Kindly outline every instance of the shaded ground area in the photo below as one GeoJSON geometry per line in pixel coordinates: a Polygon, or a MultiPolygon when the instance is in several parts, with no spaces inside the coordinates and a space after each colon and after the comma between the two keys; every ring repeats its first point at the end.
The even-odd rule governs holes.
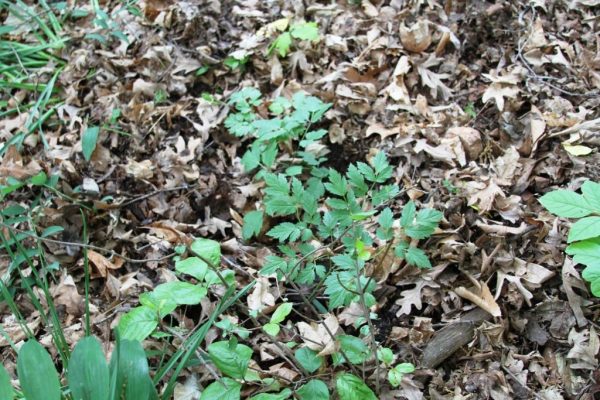
{"type": "MultiPolygon", "coordinates": [[[[83,241],[81,205],[86,216],[91,265],[92,326],[110,349],[111,333],[122,313],[137,305],[139,295],[172,278],[174,247],[197,236],[221,241],[224,268],[234,270],[239,287],[256,279],[267,255],[280,254],[276,241],[264,234],[245,242],[241,232],[242,216],[262,204],[262,187],[244,169],[240,159],[250,142],[231,135],[222,124],[229,111],[226,100],[243,87],[256,87],[266,100],[303,91],[332,104],[321,125],[326,131],[327,166],[343,171],[349,164],[385,151],[394,170],[393,180],[404,191],[390,207],[397,214],[409,200],[444,212],[440,227],[424,246],[434,266],[428,270],[400,268],[393,255],[377,262],[375,339],[393,350],[398,360],[415,363],[416,373],[405,376],[397,389],[383,383],[379,398],[436,399],[592,399],[600,393],[598,367],[600,302],[591,296],[577,266],[563,254],[568,224],[544,210],[537,198],[555,188],[578,189],[585,180],[600,180],[598,151],[600,75],[598,1],[485,1],[297,2],[148,0],[137,3],[139,14],[126,9],[114,14],[109,29],[97,25],[92,16],[67,19],[63,27],[70,39],[57,54],[65,63],[54,84],[59,104],[42,129],[25,138],[19,153],[14,146],[3,151],[1,176],[29,177],[40,171],[59,177],[57,189],[63,196],[44,195],[37,206],[39,229],[59,224],[65,229],[58,241],[44,243],[49,259],[61,262],[51,286],[71,344],[82,336],[83,259],[80,249],[64,243],[83,241]],[[270,49],[283,19],[318,22],[318,41],[295,40],[285,57],[270,49]],[[89,162],[82,154],[81,134],[93,125],[101,128],[89,162]],[[89,37],[90,32],[107,37],[104,43],[89,37]]],[[[285,382],[299,377],[245,310],[238,306],[222,317],[254,332],[246,343],[255,349],[254,368],[285,382]]],[[[218,297],[217,293],[171,317],[169,324],[191,330],[218,297]]],[[[295,289],[275,279],[260,278],[264,296],[301,303],[295,289]]],[[[29,112],[5,115],[0,121],[0,139],[5,143],[26,125],[29,112]]],[[[301,307],[290,319],[284,341],[298,340],[297,322],[317,322],[320,317],[301,307]]],[[[43,344],[51,339],[24,295],[19,304],[43,344]]],[[[346,334],[357,334],[352,306],[332,311],[346,334]]],[[[2,93],[7,103],[35,101],[35,92],[10,87],[2,93]]],[[[184,374],[203,386],[215,379],[204,366],[193,366],[184,374]]],[[[24,338],[3,304],[3,328],[16,343],[24,338]]],[[[40,193],[33,188],[7,196],[6,205],[27,203],[40,193]]],[[[147,339],[146,349],[176,348],[177,340],[147,339]]],[[[14,369],[14,354],[0,338],[4,365],[14,369]]],[[[26,42],[34,35],[26,26],[10,35],[26,42]]],[[[375,369],[367,364],[363,370],[367,383],[373,385],[375,369]]],[[[340,370],[330,366],[320,371],[326,381],[340,370]]],[[[222,332],[213,327],[206,340],[215,341],[222,332]]],[[[46,83],[53,73],[41,69],[38,78],[46,83]]],[[[257,389],[250,384],[241,393],[249,398],[257,389]]],[[[0,272],[9,268],[7,258],[2,258],[0,272]]],[[[106,4],[114,12],[123,4],[106,4]]]]}

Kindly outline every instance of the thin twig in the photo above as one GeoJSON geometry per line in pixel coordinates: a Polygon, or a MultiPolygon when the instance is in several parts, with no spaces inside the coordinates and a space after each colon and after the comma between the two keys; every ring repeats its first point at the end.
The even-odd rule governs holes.
{"type": "Polygon", "coordinates": [[[76,242],[71,242],[41,237],[29,231],[13,227],[3,222],[0,222],[0,226],[21,233],[30,237],[33,239],[44,242],[57,244],[65,246],[70,246],[84,248],[92,250],[106,254],[110,254],[109,258],[116,257],[120,258],[129,263],[135,263],[160,262],[172,257],[177,254],[174,252],[159,258],[151,259],[134,259],[122,255],[113,250],[107,249],[97,246],[76,242]]]}

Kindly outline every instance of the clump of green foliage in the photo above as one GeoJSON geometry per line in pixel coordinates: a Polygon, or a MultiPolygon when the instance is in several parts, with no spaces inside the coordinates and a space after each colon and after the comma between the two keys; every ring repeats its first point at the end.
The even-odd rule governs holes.
{"type": "Polygon", "coordinates": [[[268,49],[269,56],[274,51],[281,57],[286,57],[290,51],[290,50],[295,40],[316,42],[320,39],[317,22],[310,22],[296,23],[289,25],[286,21],[284,31],[277,36],[275,40],[271,43],[268,49]]]}
{"type": "MultiPolygon", "coordinates": [[[[265,234],[278,242],[279,254],[268,256],[260,274],[275,277],[292,285],[302,285],[316,288],[305,300],[314,304],[323,313],[356,303],[366,312],[355,324],[362,336],[343,335],[337,338],[343,353],[331,355],[335,366],[346,363],[358,365],[373,359],[375,355],[385,368],[393,367],[394,353],[374,342],[372,321],[378,317],[367,310],[377,303],[373,293],[376,282],[366,272],[368,263],[374,263],[390,251],[409,266],[431,269],[431,262],[418,244],[432,235],[444,215],[433,208],[417,210],[416,202],[408,201],[398,216],[389,205],[401,194],[400,188],[392,182],[393,169],[384,153],[379,151],[369,162],[351,163],[345,173],[326,167],[327,151],[322,141],[327,132],[318,125],[330,106],[317,98],[299,92],[290,99],[281,96],[267,103],[271,115],[264,119],[256,111],[264,102],[259,91],[253,88],[246,88],[230,96],[229,104],[235,109],[226,119],[225,125],[234,136],[252,139],[241,160],[247,172],[256,171],[254,178],[264,183],[263,208],[245,213],[242,233],[245,240],[261,235],[266,217],[277,222],[265,234]],[[329,299],[325,307],[317,299],[318,292],[329,299]]],[[[376,398],[370,388],[359,378],[352,374],[341,374],[335,379],[339,397],[348,400],[351,392],[362,393],[365,399],[376,398]]],[[[324,361],[317,353],[307,348],[300,348],[295,356],[308,371],[316,371],[324,361]]],[[[277,335],[280,323],[292,309],[284,303],[276,310],[277,317],[264,328],[270,334],[277,335]]],[[[388,377],[391,385],[397,386],[403,373],[413,372],[406,363],[390,369],[388,377]]],[[[327,394],[327,386],[318,380],[311,380],[317,391],[323,389],[327,394]]]]}
{"type": "Polygon", "coordinates": [[[100,342],[92,335],[79,340],[71,355],[65,370],[68,384],[62,389],[56,368],[49,354],[40,343],[32,339],[23,344],[18,353],[17,370],[22,393],[16,394],[11,385],[10,378],[4,367],[0,366],[0,398],[7,400],[24,397],[28,400],[60,400],[64,398],[95,400],[138,399],[158,400],[158,395],[149,373],[149,367],[144,350],[140,342],[125,340],[117,342],[109,365],[106,361],[100,342]],[[70,392],[70,397],[65,396],[70,392]]]}
{"type": "Polygon", "coordinates": [[[590,283],[591,291],[594,296],[600,297],[600,184],[589,180],[581,186],[582,195],[573,191],[562,189],[549,192],[540,198],[540,203],[550,212],[560,217],[578,219],[570,228],[567,240],[569,244],[565,252],[572,256],[575,262],[586,266],[582,273],[583,279],[590,283]]]}

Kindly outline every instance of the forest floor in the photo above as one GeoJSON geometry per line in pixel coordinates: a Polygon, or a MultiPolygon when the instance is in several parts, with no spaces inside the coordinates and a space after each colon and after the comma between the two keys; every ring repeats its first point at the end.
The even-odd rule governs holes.
{"type": "MultiPolygon", "coordinates": [[[[600,397],[599,340],[600,303],[581,276],[582,268],[565,255],[570,220],[552,215],[538,201],[542,195],[556,189],[578,190],[586,180],[600,182],[600,4],[599,0],[465,1],[454,0],[320,1],[141,0],[100,2],[99,6],[66,3],[30,4],[42,19],[51,11],[60,24],[51,36],[30,18],[22,20],[2,5],[3,40],[28,44],[55,38],[42,64],[22,63],[23,81],[1,70],[3,111],[0,121],[2,208],[19,205],[30,212],[27,221],[2,225],[3,232],[62,228],[37,241],[50,277],[49,286],[69,346],[84,335],[85,266],[91,266],[89,294],[92,331],[110,352],[120,317],[140,304],[139,296],[162,283],[184,278],[175,269],[174,251],[186,258],[181,246],[203,237],[219,242],[222,252],[221,269],[231,271],[236,288],[255,285],[209,329],[203,346],[233,335],[254,351],[250,364],[262,379],[267,376],[294,393],[307,380],[279,347],[295,342],[327,357],[314,376],[325,382],[334,398],[351,399],[337,388],[334,377],[351,366],[329,361],[324,327],[392,350],[395,362],[411,363],[417,368],[393,385],[370,357],[351,367],[381,399],[592,399],[600,397]],[[244,215],[264,208],[265,184],[246,170],[242,158],[252,142],[224,127],[226,118],[234,111],[230,97],[243,88],[258,88],[264,102],[254,110],[265,119],[276,99],[304,92],[331,105],[317,125],[326,131],[315,150],[329,160],[324,164],[344,174],[351,163],[370,162],[382,151],[393,169],[391,181],[401,190],[387,206],[398,216],[409,201],[444,213],[435,233],[419,244],[431,261],[431,269],[409,268],[387,254],[367,260],[365,273],[373,283],[372,336],[359,328],[363,310],[356,302],[320,310],[303,305],[303,295],[328,301],[320,281],[299,285],[259,272],[269,258],[283,255],[277,239],[266,233],[285,217],[266,217],[253,236],[244,233],[244,215]],[[282,303],[293,303],[294,311],[281,325],[285,330],[274,336],[260,330],[282,303]],[[31,180],[42,172],[54,183],[40,186],[31,180]],[[26,183],[17,188],[8,176],[26,183]]],[[[143,342],[148,352],[177,345],[177,329],[184,337],[211,313],[225,290],[214,286],[198,305],[176,308],[143,342]]],[[[48,328],[22,286],[31,268],[4,252],[0,258],[0,271],[33,334],[55,356],[48,328]]],[[[7,337],[17,345],[27,337],[6,303],[0,303],[1,327],[0,356],[9,373],[14,374],[16,357],[7,337]]],[[[213,367],[200,364],[182,370],[175,398],[194,399],[215,379],[213,367]]],[[[271,169],[279,173],[292,157],[287,142],[280,142],[271,169]]],[[[244,399],[266,390],[265,384],[246,380],[240,391],[244,399]]],[[[22,243],[33,246],[34,240],[25,236],[22,243]]]]}

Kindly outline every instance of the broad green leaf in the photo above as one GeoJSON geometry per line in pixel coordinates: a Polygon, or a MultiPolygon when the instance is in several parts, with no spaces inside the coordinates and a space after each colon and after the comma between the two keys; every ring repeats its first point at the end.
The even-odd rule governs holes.
{"type": "Polygon", "coordinates": [[[191,245],[190,248],[194,253],[212,263],[211,267],[218,268],[221,262],[221,250],[219,242],[212,240],[203,238],[199,238],[194,240],[191,245]]]}
{"type": "Polygon", "coordinates": [[[283,400],[287,399],[292,395],[292,391],[291,390],[286,388],[282,391],[281,392],[276,394],[272,393],[261,393],[248,399],[249,400],[283,400]]]}
{"type": "Polygon", "coordinates": [[[71,355],[68,368],[68,381],[72,394],[73,400],[107,400],[109,396],[109,369],[99,341],[94,337],[89,336],[80,340],[75,347],[71,355]]]}
{"type": "Polygon", "coordinates": [[[98,135],[100,130],[98,126],[87,127],[82,136],[82,150],[85,160],[89,161],[96,147],[98,135]]]}
{"type": "Polygon", "coordinates": [[[265,263],[263,267],[260,272],[261,274],[266,276],[274,274],[278,273],[278,275],[287,270],[287,266],[288,264],[286,259],[278,256],[270,255],[265,258],[265,263]]]}
{"type": "Polygon", "coordinates": [[[322,357],[318,356],[316,352],[306,347],[301,347],[295,351],[295,357],[305,370],[306,369],[309,373],[313,373],[318,370],[321,366],[323,361],[322,357]]]}
{"type": "Polygon", "coordinates": [[[208,270],[208,265],[204,261],[197,257],[188,257],[187,259],[181,260],[176,261],[175,266],[175,270],[182,273],[189,275],[193,277],[199,281],[203,280],[208,270]]]}
{"type": "Polygon", "coordinates": [[[148,399],[156,391],[149,376],[149,369],[148,364],[144,350],[140,342],[136,340],[121,340],[118,344],[118,350],[113,353],[110,364],[110,372],[116,374],[115,385],[112,389],[116,389],[117,396],[116,399],[148,399]]]}
{"type": "Polygon", "coordinates": [[[4,367],[0,364],[0,399],[14,400],[14,391],[11,385],[10,377],[4,367]]]}
{"type": "Polygon", "coordinates": [[[593,238],[590,239],[573,243],[568,246],[565,251],[567,254],[572,255],[575,262],[589,266],[596,266],[600,267],[600,238],[593,238]]]}
{"type": "Polygon", "coordinates": [[[406,374],[411,373],[415,371],[414,365],[410,363],[401,363],[391,369],[388,373],[388,380],[393,387],[397,387],[401,385],[402,377],[406,374]]]}
{"type": "Polygon", "coordinates": [[[391,365],[394,360],[394,356],[393,352],[390,348],[384,347],[382,347],[377,350],[377,357],[379,361],[383,362],[387,366],[391,365]]]}
{"type": "Polygon", "coordinates": [[[23,393],[27,400],[60,400],[61,396],[61,391],[58,374],[50,356],[41,344],[34,340],[28,340],[20,349],[18,355],[17,366],[18,376],[23,393]]]}
{"type": "Polygon", "coordinates": [[[290,30],[291,36],[297,39],[303,40],[318,41],[320,37],[319,36],[318,26],[316,22],[310,22],[297,24],[292,25],[290,30]]]}
{"type": "Polygon", "coordinates": [[[248,367],[248,364],[253,352],[251,348],[242,344],[236,344],[232,349],[228,341],[218,341],[208,346],[208,352],[211,359],[217,368],[224,374],[233,378],[243,379],[248,367]]]}
{"type": "Polygon", "coordinates": [[[202,393],[199,400],[239,400],[240,398],[241,384],[232,379],[228,378],[222,378],[221,381],[216,381],[210,384],[202,393]]]}
{"type": "Polygon", "coordinates": [[[548,193],[542,196],[539,200],[542,205],[550,212],[558,216],[568,218],[579,218],[587,216],[594,212],[594,208],[589,203],[583,196],[572,191],[563,189],[559,189],[548,193]]]}
{"type": "Polygon", "coordinates": [[[47,176],[44,171],[42,171],[30,178],[31,185],[32,184],[37,186],[41,186],[46,184],[48,180],[47,176]]]}
{"type": "Polygon", "coordinates": [[[341,347],[345,354],[348,358],[351,363],[356,364],[360,364],[368,358],[369,354],[369,349],[367,345],[359,338],[354,336],[348,335],[341,335],[336,339],[338,339],[341,347]]]}
{"type": "Polygon", "coordinates": [[[330,400],[329,391],[326,384],[322,380],[314,379],[299,388],[296,392],[300,400],[330,400]]]}
{"type": "Polygon", "coordinates": [[[243,219],[242,236],[244,240],[248,240],[255,236],[259,235],[263,225],[263,211],[258,210],[256,211],[252,211],[245,214],[243,219]]]}
{"type": "Polygon", "coordinates": [[[284,321],[287,316],[291,313],[293,307],[293,303],[284,303],[278,306],[278,307],[272,315],[271,318],[270,322],[273,323],[278,324],[284,321]]]}
{"type": "Polygon", "coordinates": [[[371,389],[358,377],[349,373],[339,373],[336,378],[336,389],[340,400],[377,400],[377,398],[371,389]]]}
{"type": "Polygon", "coordinates": [[[51,226],[47,228],[42,232],[41,237],[43,237],[45,238],[64,231],[64,228],[61,226],[51,226]]]}
{"type": "Polygon", "coordinates": [[[279,333],[281,328],[280,328],[279,324],[275,323],[268,323],[263,326],[263,330],[268,334],[272,336],[277,336],[279,333]]]}
{"type": "Polygon", "coordinates": [[[584,182],[582,186],[582,192],[584,196],[588,203],[594,209],[596,213],[600,213],[600,184],[589,180],[584,182]]]}
{"type": "Polygon", "coordinates": [[[291,242],[295,241],[299,238],[301,233],[301,229],[294,224],[289,222],[284,222],[274,227],[266,233],[269,236],[275,238],[279,240],[279,242],[284,242],[288,240],[291,242]]]}
{"type": "Polygon", "coordinates": [[[579,220],[573,224],[569,233],[567,241],[570,243],[577,241],[584,240],[600,236],[600,216],[593,216],[591,217],[586,217],[579,220]]]}
{"type": "Polygon", "coordinates": [[[284,32],[278,36],[275,40],[269,47],[268,51],[269,55],[274,49],[281,57],[286,57],[290,49],[292,42],[292,35],[288,32],[284,32]]]}
{"type": "Polygon", "coordinates": [[[428,269],[432,267],[431,263],[426,255],[423,250],[416,247],[409,247],[405,254],[405,258],[408,264],[415,266],[422,269],[428,269]]]}
{"type": "Polygon", "coordinates": [[[158,316],[156,311],[146,306],[139,306],[126,313],[120,320],[117,328],[122,339],[136,340],[141,341],[148,337],[155,330],[158,325],[158,316]]]}
{"type": "Polygon", "coordinates": [[[178,305],[195,305],[200,303],[201,299],[205,297],[207,293],[207,287],[186,282],[176,281],[159,284],[150,294],[150,297],[159,303],[163,302],[167,303],[172,303],[178,305]]]}

